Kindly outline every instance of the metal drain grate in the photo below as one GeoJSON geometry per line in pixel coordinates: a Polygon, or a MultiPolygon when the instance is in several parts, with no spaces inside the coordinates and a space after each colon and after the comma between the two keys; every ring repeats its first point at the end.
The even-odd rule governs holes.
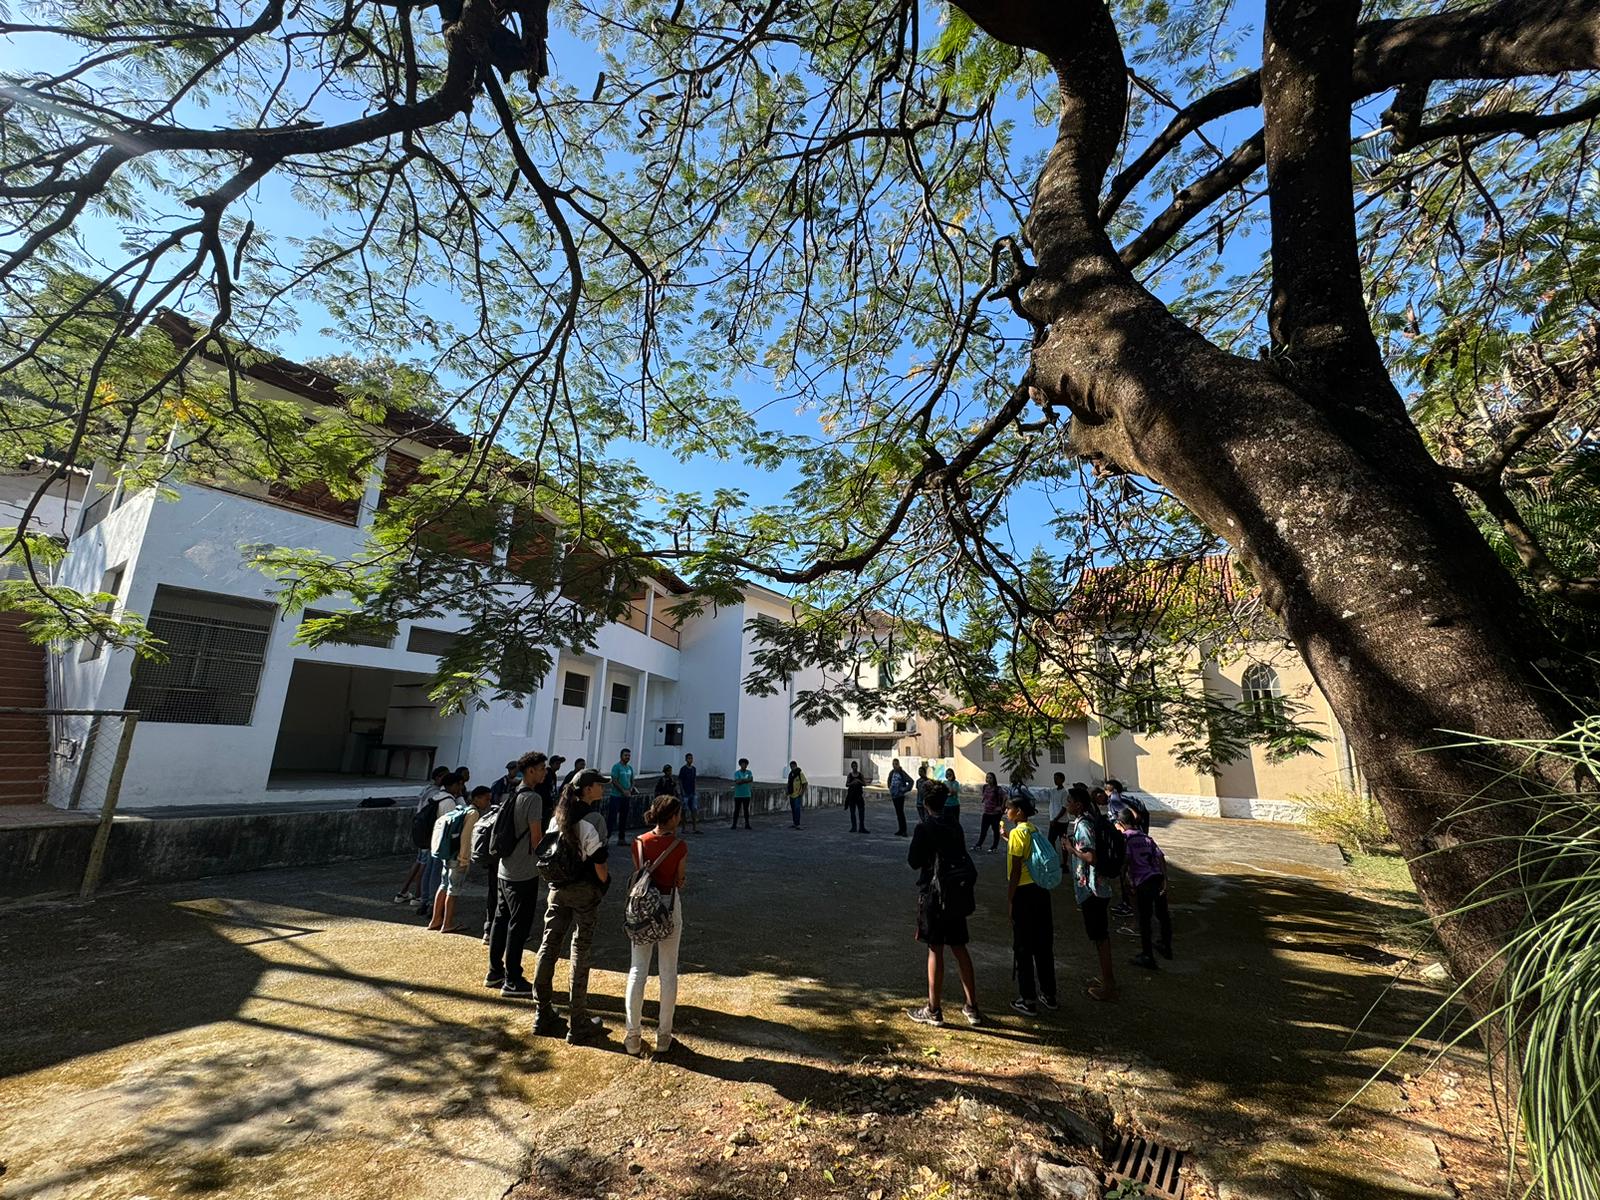
{"type": "Polygon", "coordinates": [[[1184,1200],[1188,1181],[1181,1175],[1185,1151],[1142,1138],[1123,1135],[1118,1140],[1109,1158],[1107,1173],[1107,1183],[1123,1180],[1144,1184],[1146,1197],[1159,1197],[1165,1200],[1184,1200]]]}

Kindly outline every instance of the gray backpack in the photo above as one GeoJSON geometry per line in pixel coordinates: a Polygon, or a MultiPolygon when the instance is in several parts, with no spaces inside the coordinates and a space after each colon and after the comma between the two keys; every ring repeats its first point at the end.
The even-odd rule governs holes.
{"type": "Polygon", "coordinates": [[[678,844],[679,839],[674,834],[663,849],[649,864],[638,866],[631,881],[624,911],[624,927],[631,941],[639,945],[654,945],[671,935],[674,925],[676,889],[664,895],[655,883],[652,874],[678,844]]]}

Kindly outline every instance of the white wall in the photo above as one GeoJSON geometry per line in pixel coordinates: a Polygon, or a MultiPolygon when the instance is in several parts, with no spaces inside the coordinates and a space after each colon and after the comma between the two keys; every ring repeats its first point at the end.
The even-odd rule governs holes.
{"type": "Polygon", "coordinates": [[[731,777],[740,754],[739,740],[745,718],[742,708],[745,699],[742,686],[745,604],[715,609],[708,607],[682,629],[682,663],[673,696],[677,714],[685,723],[685,744],[682,751],[695,754],[697,770],[708,776],[731,777]],[[709,713],[725,712],[725,737],[715,741],[708,737],[709,713]]]}
{"type": "MultiPolygon", "coordinates": [[[[70,537],[75,529],[77,514],[89,480],[81,474],[71,473],[66,478],[51,481],[45,495],[34,508],[29,525],[30,531],[48,536],[70,537]]],[[[48,470],[41,468],[36,470],[8,471],[0,472],[0,528],[15,528],[20,525],[22,514],[43,483],[48,470]]]]}

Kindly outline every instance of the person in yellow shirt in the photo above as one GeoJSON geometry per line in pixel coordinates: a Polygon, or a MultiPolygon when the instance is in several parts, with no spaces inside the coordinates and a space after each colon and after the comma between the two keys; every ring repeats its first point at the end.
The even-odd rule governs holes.
{"type": "Polygon", "coordinates": [[[1039,1003],[1052,1012],[1058,1008],[1053,951],[1053,921],[1050,892],[1034,881],[1028,867],[1036,834],[1031,822],[1036,810],[1030,799],[1018,793],[1007,800],[1006,817],[1012,826],[1007,841],[1008,904],[1013,931],[1014,971],[1019,995],[1011,1004],[1012,1009],[1026,1015],[1037,1015],[1039,1003]]]}

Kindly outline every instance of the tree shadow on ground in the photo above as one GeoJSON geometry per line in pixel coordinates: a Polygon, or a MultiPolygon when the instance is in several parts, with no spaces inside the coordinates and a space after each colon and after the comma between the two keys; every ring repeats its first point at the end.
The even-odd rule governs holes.
{"type": "MultiPolygon", "coordinates": [[[[914,888],[902,838],[846,835],[841,819],[795,834],[771,820],[754,833],[692,838],[678,1023],[683,1068],[722,1081],[767,1083],[787,1100],[851,1113],[857,1106],[829,1065],[944,1046],[951,1049],[933,1096],[962,1092],[1023,1119],[1027,1109],[981,1065],[1039,1051],[1103,1070],[1130,1063],[1147,1071],[1143,1102],[1166,1119],[1256,1142],[1295,1126],[1317,1129],[1432,1012],[1440,991],[1393,975],[1375,952],[1376,931],[1394,922],[1394,907],[1352,895],[1328,872],[1218,867],[1244,855],[1275,862],[1285,830],[1226,830],[1219,846],[1184,846],[1194,827],[1178,821],[1160,830],[1171,859],[1177,960],[1152,974],[1129,967],[1131,922],[1118,921],[1113,940],[1123,995],[1118,1005],[1095,1005],[1080,988],[1093,963],[1068,886],[1052,896],[1062,1012],[1032,1020],[1010,1014],[1010,931],[1004,914],[1003,855],[980,856],[980,909],[971,922],[981,999],[994,1021],[986,1030],[927,1030],[903,1018],[924,987],[925,950],[913,940],[914,888]]],[[[424,1097],[463,1088],[469,1105],[507,1094],[491,1064],[512,1062],[528,1072],[579,1068],[586,1053],[532,1039],[527,1007],[501,1006],[467,978],[456,988],[407,969],[409,910],[386,901],[405,863],[380,860],[198,881],[108,899],[90,908],[37,910],[12,916],[0,931],[0,982],[30,1019],[0,1046],[0,1073],[33,1071],[189,1027],[230,1020],[307,1041],[371,1055],[370,1077],[387,1090],[424,1097]],[[240,1014],[269,970],[376,989],[401,1015],[377,1018],[342,1000],[282,999],[275,1015],[240,1014]],[[356,970],[317,951],[317,936],[333,921],[370,921],[372,939],[392,939],[402,980],[356,970]],[[438,1020],[428,999],[492,1002],[494,1017],[476,1025],[438,1020]],[[291,961],[262,958],[265,943],[293,945],[291,961]],[[84,1002],[98,993],[117,1003],[84,1002]]],[[[135,1153],[156,1154],[220,1138],[286,1103],[302,1104],[325,1129],[344,1119],[295,1091],[237,1097],[194,1122],[156,1131],[135,1153]]],[[[621,886],[607,898],[595,943],[594,1010],[614,1018],[629,953],[620,925],[621,886]]],[[[224,1052],[170,1081],[179,1090],[240,1067],[224,1052]]]]}

